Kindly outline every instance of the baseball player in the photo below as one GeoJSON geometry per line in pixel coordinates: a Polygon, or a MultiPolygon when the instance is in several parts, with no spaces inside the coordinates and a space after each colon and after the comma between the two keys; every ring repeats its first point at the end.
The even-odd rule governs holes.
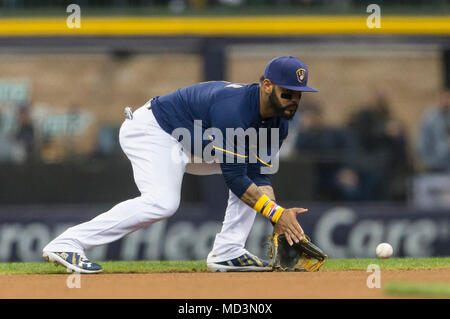
{"type": "MultiPolygon", "coordinates": [[[[266,66],[260,82],[247,85],[220,81],[205,82],[180,89],[164,96],[156,96],[134,112],[130,112],[121,127],[119,135],[120,145],[132,164],[134,179],[141,195],[120,203],[91,220],[68,229],[43,248],[43,256],[47,261],[59,264],[73,271],[84,273],[97,273],[103,271],[99,264],[89,261],[85,254],[86,249],[115,241],[132,232],[172,216],[179,208],[182,179],[185,172],[202,175],[211,174],[222,174],[229,189],[229,198],[222,229],[216,236],[213,248],[207,257],[207,268],[212,271],[266,271],[270,269],[268,263],[245,250],[245,243],[254,221],[256,214],[261,214],[270,220],[276,233],[285,235],[289,244],[299,243],[304,233],[295,216],[308,210],[301,208],[283,208],[276,203],[269,174],[263,172],[262,168],[271,166],[271,162],[260,159],[262,150],[258,145],[252,157],[253,145],[238,142],[245,137],[230,138],[226,133],[227,129],[255,129],[259,133],[263,127],[269,131],[277,130],[279,140],[278,147],[287,136],[288,122],[295,115],[303,92],[318,92],[314,88],[307,86],[308,68],[303,62],[293,56],[282,56],[271,60],[266,66]],[[208,146],[221,162],[196,162],[208,146]],[[195,144],[195,134],[199,132],[207,134],[207,139],[195,144]],[[181,131],[190,135],[190,139],[173,133],[181,131]],[[208,136],[208,132],[217,132],[208,136]],[[256,162],[249,159],[256,158],[256,162]]],[[[265,138],[266,151],[272,148],[274,135],[270,133],[265,138]]],[[[258,139],[263,139],[258,133],[258,139]]]]}

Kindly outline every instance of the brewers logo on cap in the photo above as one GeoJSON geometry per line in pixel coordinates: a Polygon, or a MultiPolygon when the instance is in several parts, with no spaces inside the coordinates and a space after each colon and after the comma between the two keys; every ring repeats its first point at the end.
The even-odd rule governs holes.
{"type": "Polygon", "coordinates": [[[306,70],[302,68],[301,68],[296,71],[298,82],[303,83],[304,79],[305,81],[306,70]]]}
{"type": "Polygon", "coordinates": [[[266,65],[264,72],[264,77],[280,87],[290,90],[305,92],[317,92],[318,90],[312,87],[307,86],[309,74],[308,67],[300,60],[292,56],[281,56],[273,59],[266,65]]]}

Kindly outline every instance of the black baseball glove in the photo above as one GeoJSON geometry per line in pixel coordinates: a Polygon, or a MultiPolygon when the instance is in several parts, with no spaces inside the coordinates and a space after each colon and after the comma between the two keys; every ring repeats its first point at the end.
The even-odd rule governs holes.
{"type": "Polygon", "coordinates": [[[281,234],[274,234],[269,238],[270,242],[269,245],[272,270],[275,271],[293,271],[314,272],[319,270],[328,257],[321,249],[311,242],[309,238],[305,234],[301,241],[290,246],[286,239],[285,235],[281,234]],[[312,262],[311,260],[316,260],[316,262],[312,262]]]}

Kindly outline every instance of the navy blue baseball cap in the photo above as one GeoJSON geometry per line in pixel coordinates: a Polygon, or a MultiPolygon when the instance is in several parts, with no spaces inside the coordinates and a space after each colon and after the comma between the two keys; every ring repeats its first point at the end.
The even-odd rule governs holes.
{"type": "Polygon", "coordinates": [[[282,56],[273,59],[266,65],[264,73],[264,78],[268,79],[277,85],[286,89],[295,91],[318,92],[317,89],[307,86],[308,76],[308,68],[302,61],[292,56],[282,56]]]}

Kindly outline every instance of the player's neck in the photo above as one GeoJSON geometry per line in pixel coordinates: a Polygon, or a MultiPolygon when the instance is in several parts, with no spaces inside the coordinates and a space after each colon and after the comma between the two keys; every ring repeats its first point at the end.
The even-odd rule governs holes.
{"type": "Polygon", "coordinates": [[[259,108],[260,115],[262,119],[267,119],[272,117],[276,115],[274,111],[270,106],[270,103],[268,97],[264,96],[260,85],[259,92],[259,99],[260,103],[259,108]]]}

